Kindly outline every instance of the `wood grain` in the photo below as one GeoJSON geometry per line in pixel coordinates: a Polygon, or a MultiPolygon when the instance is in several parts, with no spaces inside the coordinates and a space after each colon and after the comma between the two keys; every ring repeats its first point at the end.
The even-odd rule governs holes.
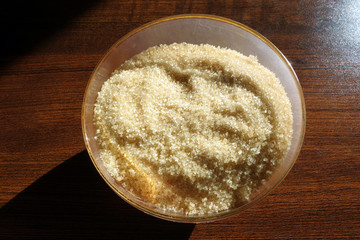
{"type": "Polygon", "coordinates": [[[16,2],[6,3],[1,12],[1,24],[3,31],[0,64],[0,180],[0,239],[75,239],[153,238],[168,239],[325,239],[360,239],[360,27],[360,2],[355,0],[325,1],[300,0],[296,1],[259,0],[227,1],[184,0],[180,1],[161,0],[103,1],[56,1],[38,1],[22,4],[16,2]],[[82,137],[80,118],[82,100],[86,85],[92,71],[106,50],[119,38],[135,28],[155,19],[171,15],[185,13],[215,14],[238,21],[258,31],[275,44],[291,62],[303,87],[307,111],[307,126],[304,144],[296,164],[283,183],[257,205],[235,217],[216,222],[196,225],[172,223],[150,217],[130,207],[113,193],[96,173],[86,152],[82,137]]]}

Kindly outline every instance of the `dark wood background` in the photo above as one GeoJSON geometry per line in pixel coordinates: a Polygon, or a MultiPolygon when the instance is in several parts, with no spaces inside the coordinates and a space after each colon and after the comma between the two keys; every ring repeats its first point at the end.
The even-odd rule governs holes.
{"type": "Polygon", "coordinates": [[[94,0],[52,1],[18,1],[14,0],[1,5],[0,122],[0,239],[188,239],[261,239],[315,239],[319,238],[360,239],[360,7],[359,0],[283,0],[178,1],[165,0],[99,1],[94,0]],[[87,82],[94,67],[109,47],[125,34],[147,22],[166,16],[185,13],[213,14],[229,18],[247,25],[264,35],[282,51],[292,64],[300,80],[304,93],[307,111],[307,124],[305,141],[298,159],[289,175],[270,195],[253,207],[237,216],[213,223],[194,225],[168,222],[148,216],[128,205],[113,193],[100,177],[92,165],[83,143],[80,119],[82,99],[87,82]]]}

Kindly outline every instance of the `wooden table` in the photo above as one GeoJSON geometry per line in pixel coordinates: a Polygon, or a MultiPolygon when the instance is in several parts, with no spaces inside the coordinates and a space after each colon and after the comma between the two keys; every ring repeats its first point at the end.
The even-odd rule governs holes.
{"type": "Polygon", "coordinates": [[[242,1],[172,1],[168,0],[98,1],[91,0],[69,1],[31,1],[19,4],[13,1],[1,7],[1,24],[0,107],[0,202],[1,206],[0,239],[128,239],[212,239],[260,239],[319,238],[360,239],[360,35],[360,2],[356,0],[327,1],[323,0],[281,1],[246,0],[242,1]],[[258,204],[237,216],[216,222],[196,225],[167,222],[147,215],[131,207],[113,193],[95,170],[85,149],[83,141],[80,120],[82,99],[89,76],[99,60],[114,42],[133,29],[158,18],[183,13],[213,14],[236,20],[258,31],[275,44],[291,62],[300,80],[304,93],[307,111],[307,126],[305,140],[297,162],[288,176],[272,193],[258,204]]]}

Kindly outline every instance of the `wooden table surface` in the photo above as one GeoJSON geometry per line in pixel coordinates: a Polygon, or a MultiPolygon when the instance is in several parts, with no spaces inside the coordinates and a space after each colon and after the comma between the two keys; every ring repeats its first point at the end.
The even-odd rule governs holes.
{"type": "Polygon", "coordinates": [[[0,202],[1,206],[0,239],[220,239],[298,239],[303,238],[360,239],[360,32],[360,0],[316,0],[280,1],[276,0],[182,1],[161,0],[103,1],[88,0],[70,1],[34,1],[24,3],[9,1],[1,6],[0,119],[0,202]],[[304,93],[307,111],[307,121],[306,134],[302,150],[292,170],[283,182],[267,197],[251,208],[236,216],[217,222],[196,225],[167,222],[147,215],[133,208],[118,197],[104,182],[94,168],[85,149],[80,122],[82,100],[86,85],[92,71],[107,49],[121,37],[133,29],[158,18],[183,13],[215,14],[240,22],[258,31],[275,44],[291,62],[300,80],[304,93]]]}

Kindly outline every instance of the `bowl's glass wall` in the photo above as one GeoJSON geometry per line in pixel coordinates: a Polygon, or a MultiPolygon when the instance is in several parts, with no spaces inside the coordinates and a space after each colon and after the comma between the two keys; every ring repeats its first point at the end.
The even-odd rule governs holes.
{"type": "Polygon", "coordinates": [[[211,16],[176,16],[150,23],[126,35],[115,44],[104,57],[95,70],[89,81],[84,100],[82,118],[84,137],[89,152],[95,165],[103,177],[112,188],[127,201],[144,211],[162,218],[179,221],[203,221],[212,220],[232,214],[248,207],[252,204],[218,215],[203,216],[188,218],[148,206],[116,185],[115,181],[109,175],[99,159],[98,147],[94,138],[93,115],[94,103],[103,83],[109,78],[110,74],[126,60],[146,49],[154,45],[186,42],[196,44],[206,43],[232,49],[247,55],[256,55],[260,63],[273,71],[280,80],[286,91],[291,101],[294,121],[293,127],[294,131],[292,145],[285,162],[278,171],[262,189],[251,198],[257,200],[274,188],[286,175],[295,161],[302,143],[304,133],[305,117],[303,95],[295,73],[286,59],[269,41],[254,31],[240,24],[224,19],[211,16]]]}

